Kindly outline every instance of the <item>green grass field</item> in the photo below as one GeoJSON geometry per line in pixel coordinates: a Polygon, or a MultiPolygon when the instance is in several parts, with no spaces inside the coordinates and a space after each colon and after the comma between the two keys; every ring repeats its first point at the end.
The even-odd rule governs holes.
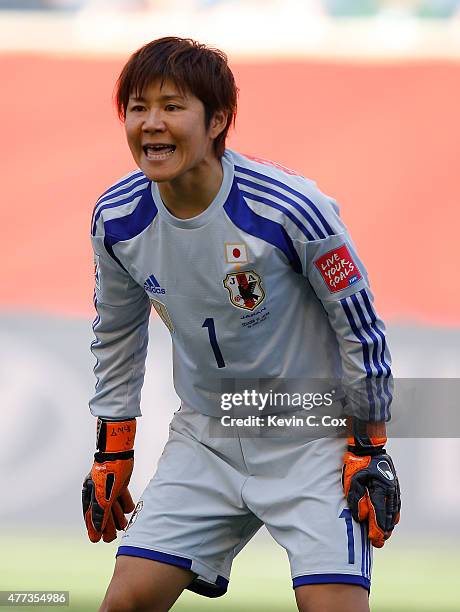
{"type": "MultiPolygon", "coordinates": [[[[93,545],[85,541],[83,531],[81,537],[61,536],[15,538],[4,536],[1,543],[0,566],[0,590],[70,590],[71,608],[72,612],[91,612],[97,610],[111,575],[114,559],[115,545],[93,545]]],[[[460,591],[458,583],[460,553],[454,545],[405,546],[396,540],[375,555],[371,606],[372,612],[443,612],[460,610],[460,591]]],[[[226,612],[288,612],[296,610],[290,579],[287,558],[283,550],[274,543],[259,537],[241,553],[234,564],[229,592],[223,598],[211,600],[186,592],[173,608],[175,612],[221,611],[226,612]]],[[[40,607],[39,610],[55,610],[56,608],[40,607]]]]}

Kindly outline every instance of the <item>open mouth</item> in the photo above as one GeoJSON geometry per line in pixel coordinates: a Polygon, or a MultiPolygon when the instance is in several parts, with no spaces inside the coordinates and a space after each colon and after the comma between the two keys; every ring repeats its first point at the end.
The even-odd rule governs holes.
{"type": "Polygon", "coordinates": [[[176,149],[176,145],[166,144],[147,144],[142,147],[145,155],[149,160],[156,161],[160,161],[165,160],[172,156],[176,149]]]}

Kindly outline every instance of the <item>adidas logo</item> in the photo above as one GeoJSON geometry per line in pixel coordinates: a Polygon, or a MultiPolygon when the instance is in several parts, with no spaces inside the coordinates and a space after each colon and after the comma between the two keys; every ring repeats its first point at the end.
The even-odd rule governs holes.
{"type": "Polygon", "coordinates": [[[158,282],[153,274],[152,274],[145,281],[143,286],[146,291],[153,294],[165,294],[166,290],[162,288],[158,282]]]}

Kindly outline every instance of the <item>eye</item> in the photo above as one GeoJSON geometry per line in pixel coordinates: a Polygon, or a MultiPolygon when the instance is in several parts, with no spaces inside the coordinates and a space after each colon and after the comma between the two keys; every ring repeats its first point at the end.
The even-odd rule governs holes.
{"type": "Polygon", "coordinates": [[[135,105],[128,109],[132,112],[141,112],[146,109],[145,108],[145,107],[141,105],[135,105]]]}
{"type": "Polygon", "coordinates": [[[179,110],[179,106],[178,106],[175,104],[168,104],[165,106],[165,110],[170,111],[172,111],[179,110]]]}

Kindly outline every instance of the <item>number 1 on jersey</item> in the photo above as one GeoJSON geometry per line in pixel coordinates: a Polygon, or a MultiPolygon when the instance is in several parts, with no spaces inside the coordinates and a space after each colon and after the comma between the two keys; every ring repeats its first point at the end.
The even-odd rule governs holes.
{"type": "Polygon", "coordinates": [[[206,318],[202,326],[207,328],[210,342],[217,364],[219,368],[225,367],[225,363],[217,341],[215,327],[213,318],[206,318]]]}

